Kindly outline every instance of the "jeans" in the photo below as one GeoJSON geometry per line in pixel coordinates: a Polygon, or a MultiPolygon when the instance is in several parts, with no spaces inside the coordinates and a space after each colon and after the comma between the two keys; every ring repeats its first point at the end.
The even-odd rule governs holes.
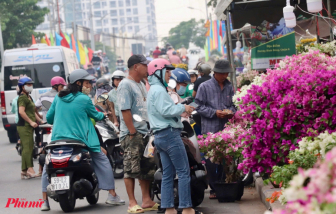
{"type": "MultiPolygon", "coordinates": [[[[99,189],[108,190],[115,189],[115,185],[113,173],[111,165],[108,159],[104,153],[102,152],[90,152],[90,153],[92,160],[92,165],[98,179],[99,185],[98,184],[99,189]]],[[[47,175],[46,170],[46,165],[44,165],[42,175],[41,182],[42,180],[42,192],[47,192],[47,187],[49,184],[47,175]]]]}
{"type": "Polygon", "coordinates": [[[175,173],[177,173],[178,177],[179,208],[188,208],[192,207],[191,197],[190,182],[190,170],[186,150],[184,145],[180,136],[181,132],[179,129],[172,128],[168,128],[162,130],[155,133],[155,145],[160,155],[161,160],[163,169],[163,175],[161,189],[161,208],[174,208],[174,183],[175,173]]]}

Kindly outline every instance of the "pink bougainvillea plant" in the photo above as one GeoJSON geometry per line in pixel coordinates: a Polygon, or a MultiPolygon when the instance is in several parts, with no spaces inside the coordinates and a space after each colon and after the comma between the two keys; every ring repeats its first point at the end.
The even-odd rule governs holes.
{"type": "Polygon", "coordinates": [[[287,156],[290,150],[297,148],[298,142],[302,137],[309,136],[315,136],[322,132],[335,130],[336,124],[336,58],[330,57],[316,51],[312,51],[304,55],[296,55],[288,57],[278,64],[274,70],[269,70],[267,75],[262,77],[264,82],[260,85],[252,85],[245,96],[241,98],[239,107],[243,113],[243,117],[251,127],[240,134],[239,138],[244,148],[242,153],[245,159],[238,167],[246,172],[251,168],[262,173],[270,173],[273,166],[282,164],[287,162],[287,156]]]}

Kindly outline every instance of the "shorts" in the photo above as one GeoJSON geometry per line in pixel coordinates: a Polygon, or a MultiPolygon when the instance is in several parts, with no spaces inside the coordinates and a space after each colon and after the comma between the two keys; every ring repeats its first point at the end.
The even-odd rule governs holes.
{"type": "Polygon", "coordinates": [[[156,169],[154,158],[147,158],[143,156],[143,154],[149,140],[149,137],[143,138],[144,137],[141,133],[137,133],[131,140],[128,134],[121,142],[122,149],[124,150],[124,162],[123,160],[124,168],[124,178],[131,178],[143,180],[153,180],[156,169]]]}

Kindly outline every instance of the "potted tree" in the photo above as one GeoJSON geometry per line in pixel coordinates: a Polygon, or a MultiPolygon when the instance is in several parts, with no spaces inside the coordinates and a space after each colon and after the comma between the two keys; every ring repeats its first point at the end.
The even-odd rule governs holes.
{"type": "Polygon", "coordinates": [[[217,198],[219,202],[232,202],[236,200],[240,200],[243,194],[244,189],[244,185],[241,181],[241,177],[242,173],[238,168],[239,163],[242,158],[243,145],[239,139],[240,134],[246,131],[247,124],[241,119],[241,115],[238,111],[234,118],[230,120],[229,124],[226,124],[224,130],[216,133],[209,133],[206,135],[202,135],[198,136],[200,147],[201,152],[205,153],[205,158],[211,159],[209,160],[214,163],[223,164],[223,172],[222,179],[215,184],[215,189],[217,198]]]}

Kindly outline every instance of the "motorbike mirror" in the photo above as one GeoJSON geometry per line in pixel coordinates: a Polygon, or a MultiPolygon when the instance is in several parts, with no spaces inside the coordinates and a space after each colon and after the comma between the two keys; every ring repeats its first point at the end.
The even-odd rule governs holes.
{"type": "Polygon", "coordinates": [[[177,82],[175,80],[171,79],[170,78],[168,85],[169,88],[171,89],[175,89],[177,85],[177,82]]]}
{"type": "Polygon", "coordinates": [[[52,103],[50,101],[44,100],[41,102],[44,107],[48,110],[50,109],[52,103]]]}
{"type": "Polygon", "coordinates": [[[104,94],[100,95],[97,99],[98,104],[100,102],[104,102],[109,98],[108,94],[104,94]]]}
{"type": "Polygon", "coordinates": [[[194,88],[194,84],[190,84],[188,88],[189,90],[193,90],[194,88]]]}
{"type": "Polygon", "coordinates": [[[139,122],[143,121],[142,117],[136,114],[134,114],[133,117],[134,120],[138,122],[139,122]]]}

